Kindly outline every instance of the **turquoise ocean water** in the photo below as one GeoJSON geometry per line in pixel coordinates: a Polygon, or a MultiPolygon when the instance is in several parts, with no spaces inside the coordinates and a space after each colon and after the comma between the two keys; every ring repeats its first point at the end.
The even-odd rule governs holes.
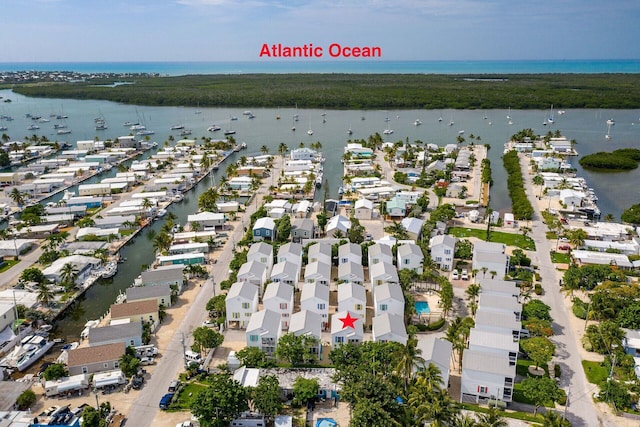
{"type": "Polygon", "coordinates": [[[0,72],[29,70],[40,71],[72,71],[84,73],[109,72],[114,73],[158,73],[164,75],[209,74],[292,73],[371,73],[375,74],[390,73],[410,74],[414,73],[437,74],[497,74],[578,73],[640,73],[640,59],[628,60],[605,59],[601,60],[530,60],[508,61],[503,60],[465,61],[364,61],[357,60],[349,61],[314,60],[305,61],[269,60],[246,62],[27,62],[0,63],[0,72]]]}

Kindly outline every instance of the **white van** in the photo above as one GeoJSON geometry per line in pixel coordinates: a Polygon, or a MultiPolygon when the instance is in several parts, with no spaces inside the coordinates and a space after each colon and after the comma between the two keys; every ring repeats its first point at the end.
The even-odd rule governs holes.
{"type": "Polygon", "coordinates": [[[202,358],[200,354],[192,351],[186,351],[185,354],[185,358],[187,362],[187,364],[195,363],[200,364],[202,363],[202,358]]]}

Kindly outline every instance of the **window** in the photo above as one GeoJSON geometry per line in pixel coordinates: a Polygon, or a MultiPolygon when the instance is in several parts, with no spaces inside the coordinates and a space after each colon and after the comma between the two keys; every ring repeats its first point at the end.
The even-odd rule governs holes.
{"type": "Polygon", "coordinates": [[[380,308],[381,311],[387,311],[388,309],[388,305],[386,304],[380,304],[379,308],[380,308]]]}
{"type": "Polygon", "coordinates": [[[337,335],[334,339],[334,342],[337,343],[343,343],[344,341],[344,337],[338,336],[337,335]]]}
{"type": "Polygon", "coordinates": [[[258,342],[258,337],[259,339],[258,335],[250,335],[249,340],[250,338],[250,342],[258,342]]]}
{"type": "Polygon", "coordinates": [[[119,363],[118,361],[114,361],[114,369],[118,368],[119,367],[119,363]]]}
{"type": "Polygon", "coordinates": [[[355,306],[355,310],[360,311],[363,309],[363,305],[361,304],[356,304],[355,306]]]}
{"type": "Polygon", "coordinates": [[[246,312],[245,315],[245,317],[251,317],[252,313],[246,312]]]}
{"type": "Polygon", "coordinates": [[[437,262],[441,262],[442,261],[442,257],[439,257],[439,256],[435,258],[436,263],[437,262]]]}
{"type": "Polygon", "coordinates": [[[130,340],[130,346],[135,346],[134,340],[130,340]]]}
{"type": "Polygon", "coordinates": [[[445,255],[449,255],[453,252],[449,249],[445,249],[444,252],[445,255]]]}
{"type": "Polygon", "coordinates": [[[279,307],[283,310],[288,308],[288,303],[280,303],[279,307]]]}
{"type": "Polygon", "coordinates": [[[103,367],[106,369],[108,369],[108,363],[103,363],[103,367]]]}
{"type": "Polygon", "coordinates": [[[239,312],[236,312],[232,313],[232,318],[234,319],[238,319],[240,318],[240,314],[239,312]]]}
{"type": "Polygon", "coordinates": [[[404,259],[403,262],[403,264],[407,265],[410,264],[410,259],[404,259]]]}
{"type": "Polygon", "coordinates": [[[348,259],[346,258],[342,258],[340,261],[340,263],[344,263],[343,264],[348,262],[348,259]]]}
{"type": "Polygon", "coordinates": [[[489,391],[488,387],[486,386],[478,386],[478,393],[483,394],[487,394],[489,391]]]}
{"type": "Polygon", "coordinates": [[[326,304],[322,303],[321,303],[317,305],[318,310],[322,310],[326,309],[326,304]]]}
{"type": "Polygon", "coordinates": [[[289,313],[283,313],[282,316],[283,318],[287,318],[289,317],[289,313]]]}
{"type": "Polygon", "coordinates": [[[242,304],[242,308],[245,309],[249,309],[250,307],[250,303],[245,302],[243,303],[242,304]]]}
{"type": "Polygon", "coordinates": [[[88,368],[85,366],[84,366],[80,369],[82,369],[82,373],[85,374],[89,373],[88,372],[88,368]]]}

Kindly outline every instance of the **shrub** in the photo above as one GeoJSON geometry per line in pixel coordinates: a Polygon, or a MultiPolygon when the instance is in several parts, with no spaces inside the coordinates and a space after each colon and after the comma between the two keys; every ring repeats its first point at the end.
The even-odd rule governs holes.
{"type": "Polygon", "coordinates": [[[26,410],[33,406],[37,399],[36,395],[32,390],[28,389],[21,393],[18,397],[16,401],[16,406],[17,404],[19,410],[26,410]]]}
{"type": "Polygon", "coordinates": [[[431,331],[435,331],[440,329],[444,326],[445,320],[444,318],[432,323],[431,322],[428,326],[427,324],[427,330],[431,331]]]}

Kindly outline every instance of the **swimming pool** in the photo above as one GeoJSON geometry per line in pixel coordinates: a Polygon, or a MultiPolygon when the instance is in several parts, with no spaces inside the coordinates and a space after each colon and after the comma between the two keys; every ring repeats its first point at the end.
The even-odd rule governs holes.
{"type": "Polygon", "coordinates": [[[424,301],[417,301],[413,304],[415,305],[415,309],[418,315],[426,314],[430,313],[430,310],[428,302],[424,301]]]}

